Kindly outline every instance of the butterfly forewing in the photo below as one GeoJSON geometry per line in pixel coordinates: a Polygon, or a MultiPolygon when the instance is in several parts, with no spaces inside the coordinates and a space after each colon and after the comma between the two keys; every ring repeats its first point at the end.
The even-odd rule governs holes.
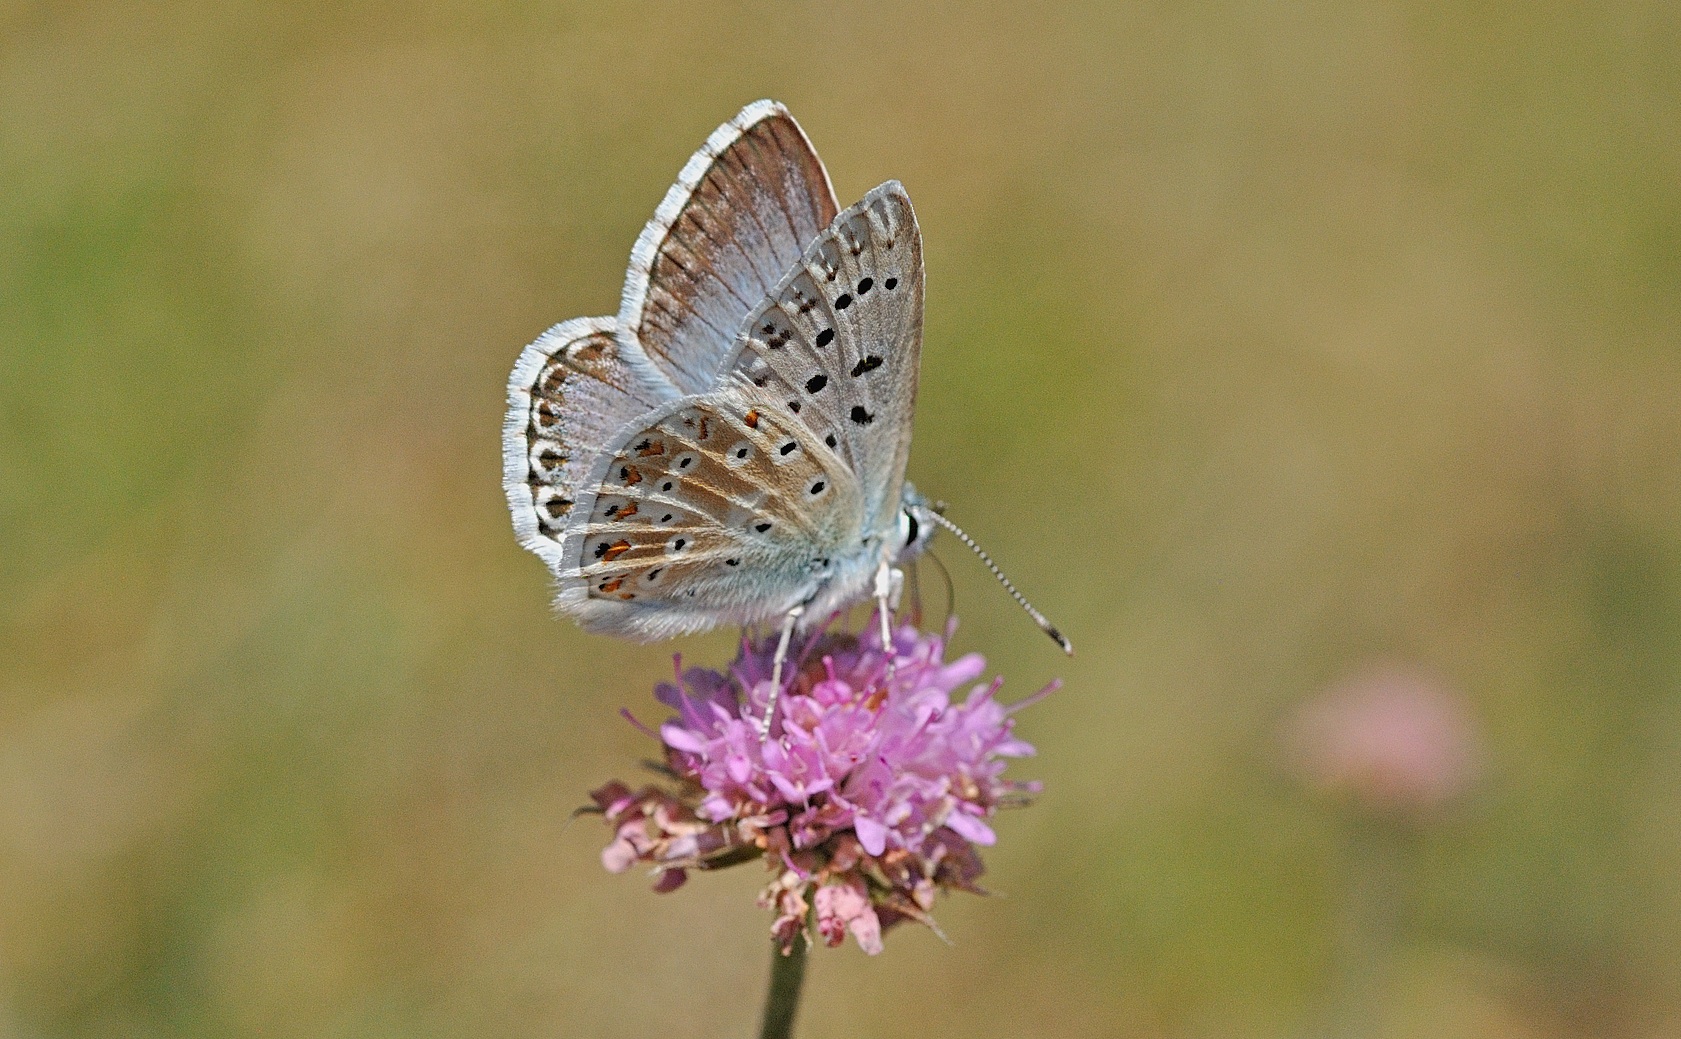
{"type": "Polygon", "coordinates": [[[633,248],[620,311],[620,333],[656,370],[650,375],[665,380],[681,394],[702,394],[713,387],[730,353],[744,313],[759,303],[838,210],[826,172],[800,127],[779,103],[764,101],[751,105],[717,130],[689,161],[633,248]]]}
{"type": "Polygon", "coordinates": [[[708,628],[727,619],[746,624],[776,616],[809,597],[837,556],[857,549],[862,512],[858,487],[843,460],[773,398],[751,388],[728,386],[713,394],[671,401],[618,433],[602,453],[590,478],[593,491],[581,497],[566,536],[559,603],[588,627],[651,639],[708,628]]]}
{"type": "Polygon", "coordinates": [[[748,317],[731,363],[733,377],[772,396],[845,459],[860,481],[865,531],[876,531],[893,522],[908,457],[921,344],[923,276],[920,235],[908,197],[898,182],[886,182],[836,218],[748,317]]]}
{"type": "Polygon", "coordinates": [[[557,566],[561,536],[572,520],[577,501],[588,488],[586,481],[600,446],[629,421],[655,406],[660,398],[637,378],[622,358],[613,317],[569,320],[551,329],[524,350],[510,378],[504,436],[504,484],[520,544],[557,566]]]}

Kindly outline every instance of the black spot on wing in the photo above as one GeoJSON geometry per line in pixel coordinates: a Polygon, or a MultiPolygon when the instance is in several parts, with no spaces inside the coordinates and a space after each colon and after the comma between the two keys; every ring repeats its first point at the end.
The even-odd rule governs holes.
{"type": "Polygon", "coordinates": [[[855,378],[880,367],[884,360],[878,355],[869,355],[860,359],[850,372],[851,376],[855,378]]]}

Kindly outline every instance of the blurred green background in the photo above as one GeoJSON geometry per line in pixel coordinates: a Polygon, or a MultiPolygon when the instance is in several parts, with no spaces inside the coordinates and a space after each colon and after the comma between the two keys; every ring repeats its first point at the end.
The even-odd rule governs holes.
{"type": "Polygon", "coordinates": [[[691,150],[746,101],[786,101],[827,161],[843,205],[890,176],[908,185],[925,232],[929,305],[912,479],[941,499],[1079,645],[1065,662],[948,537],[938,549],[956,578],[961,650],[983,650],[1019,697],[1060,674],[1066,689],[1020,717],[1041,755],[1011,770],[1047,784],[1039,806],[1003,817],[988,881],[1004,897],[943,902],[949,948],[924,930],[893,932],[882,957],[822,949],[812,967],[803,1036],[1681,1037],[1681,10],[1673,2],[869,4],[13,2],[0,3],[0,1037],[731,1036],[753,1029],[768,955],[756,866],[699,878],[668,897],[600,869],[601,824],[566,819],[591,786],[635,770],[651,746],[615,713],[659,717],[648,692],[678,648],[697,662],[724,658],[730,634],[647,648],[584,635],[550,615],[545,569],[515,545],[498,481],[504,379],[521,346],[562,317],[614,312],[629,246],[691,150]],[[1297,705],[1380,664],[1430,673],[1476,720],[1482,778],[1455,804],[1389,842],[1389,923],[1359,937],[1367,827],[1281,766],[1279,727],[1297,705]]]}

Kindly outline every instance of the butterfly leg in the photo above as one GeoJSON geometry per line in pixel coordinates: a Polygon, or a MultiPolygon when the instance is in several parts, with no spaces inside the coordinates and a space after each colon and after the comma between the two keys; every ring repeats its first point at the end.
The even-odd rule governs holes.
{"type": "Polygon", "coordinates": [[[793,631],[798,620],[806,610],[803,603],[789,610],[782,622],[778,644],[773,661],[772,683],[763,717],[759,723],[759,736],[761,744],[767,740],[782,686],[782,675],[787,657],[793,631]]]}
{"type": "Polygon", "coordinates": [[[896,658],[892,646],[892,618],[898,607],[904,584],[904,572],[898,568],[890,565],[884,561],[877,570],[872,594],[876,601],[881,633],[882,648],[888,663],[885,681],[890,683],[896,674],[896,658]]]}

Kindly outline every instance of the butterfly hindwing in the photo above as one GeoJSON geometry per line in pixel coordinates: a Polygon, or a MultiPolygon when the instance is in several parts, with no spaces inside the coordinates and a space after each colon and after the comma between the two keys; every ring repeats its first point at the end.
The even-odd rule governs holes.
{"type": "Polygon", "coordinates": [[[840,555],[857,550],[862,512],[858,486],[843,460],[773,398],[751,388],[734,387],[665,403],[617,433],[598,458],[564,537],[558,605],[588,628],[648,639],[707,629],[721,622],[753,623],[776,616],[809,597],[840,555]]]}
{"type": "Polygon", "coordinates": [[[893,521],[907,464],[920,357],[923,303],[923,272],[920,233],[908,198],[899,182],[890,180],[834,219],[748,317],[730,363],[732,377],[770,394],[844,458],[858,478],[862,490],[866,532],[893,521]]]}
{"type": "Polygon", "coordinates": [[[584,481],[601,445],[626,422],[656,405],[661,397],[643,384],[622,358],[613,318],[573,319],[551,328],[523,351],[511,375],[503,437],[504,484],[519,542],[554,567],[558,564],[560,539],[570,520],[584,481]]]}
{"type": "Polygon", "coordinates": [[[838,209],[825,169],[799,126],[779,103],[764,100],[750,105],[712,134],[685,167],[633,247],[618,321],[632,363],[647,363],[649,379],[667,382],[679,394],[701,394],[714,387],[745,313],[759,303],[815,236],[827,227],[838,209]]]}

